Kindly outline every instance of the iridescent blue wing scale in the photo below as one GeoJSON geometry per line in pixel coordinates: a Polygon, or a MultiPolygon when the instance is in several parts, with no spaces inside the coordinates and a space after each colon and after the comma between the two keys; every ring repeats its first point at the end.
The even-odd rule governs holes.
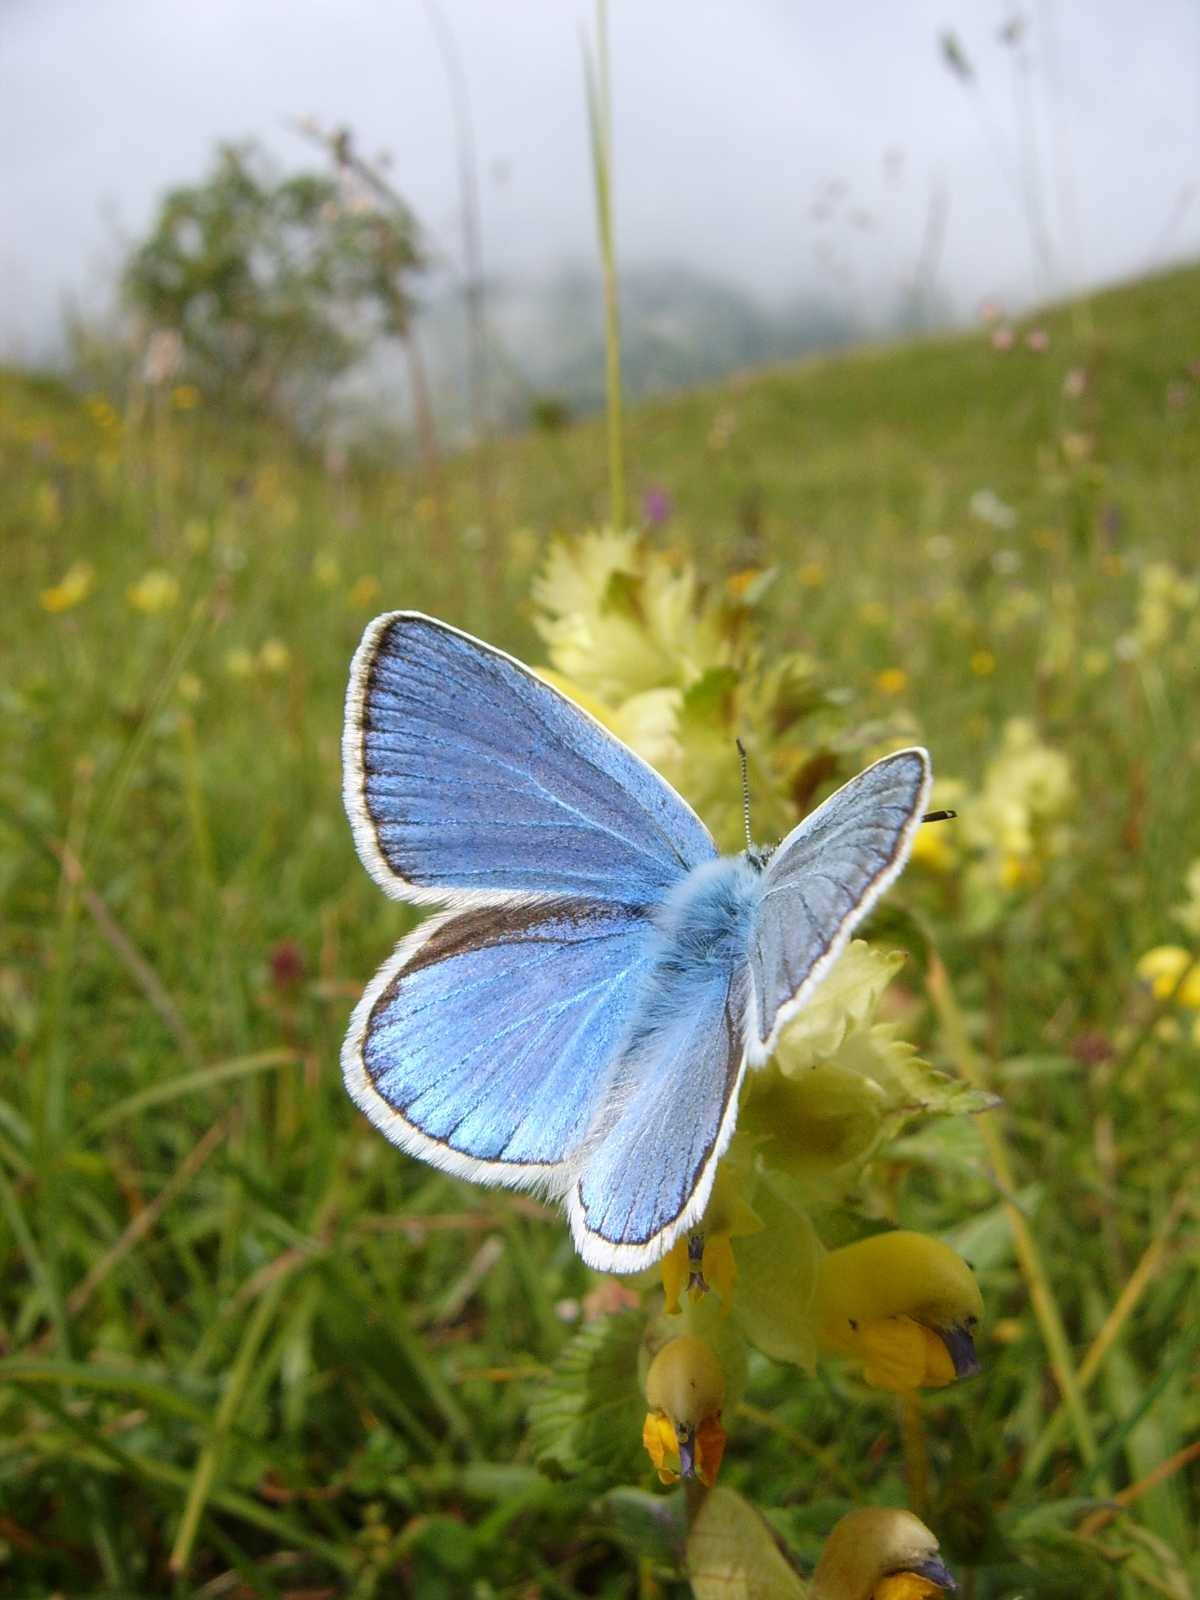
{"type": "Polygon", "coordinates": [[[399,612],[382,615],[368,626],[352,664],[343,741],[344,797],[360,856],[376,881],[395,898],[455,903],[523,896],[586,898],[623,904],[652,905],[691,868],[717,854],[711,837],[689,806],[657,774],[594,719],[511,657],[422,614],[399,612]]]}
{"type": "Polygon", "coordinates": [[[928,754],[913,747],[883,758],[853,778],[805,819],[782,841],[763,872],[761,901],[751,931],[749,957],[754,990],[749,1052],[753,1063],[768,1058],[783,1026],[807,999],[845,947],[855,926],[902,870],[927,804],[931,778],[928,754]]]}
{"type": "Polygon", "coordinates": [[[606,1099],[602,1130],[584,1153],[581,1170],[566,1200],[575,1244],[584,1261],[603,1271],[634,1271],[660,1258],[684,1229],[701,1218],[710,1195],[717,1164],[734,1130],[738,1092],[746,1064],[745,1031],[749,987],[744,958],[662,989],[654,1006],[665,1022],[646,1037],[631,1039],[606,1099]]]}
{"type": "Polygon", "coordinates": [[[406,1150],[460,1177],[510,1186],[566,1187],[567,1177],[555,1178],[569,1154],[580,1146],[591,1126],[629,1026],[653,934],[649,921],[635,908],[590,901],[550,900],[478,906],[429,920],[401,944],[369,986],[352,1019],[341,1057],[347,1086],[356,1103],[389,1138],[406,1150]]]}

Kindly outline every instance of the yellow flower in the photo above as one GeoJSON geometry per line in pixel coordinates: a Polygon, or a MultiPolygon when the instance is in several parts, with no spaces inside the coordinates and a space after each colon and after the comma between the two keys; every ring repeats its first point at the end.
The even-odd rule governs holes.
{"type": "Polygon", "coordinates": [[[553,670],[612,707],[649,690],[688,687],[712,667],[728,664],[731,652],[719,607],[708,599],[693,568],[673,561],[666,553],[653,550],[635,535],[607,530],[586,539],[553,543],[533,588],[538,630],[547,645],[553,670]]]}
{"type": "Polygon", "coordinates": [[[320,587],[329,589],[336,586],[340,578],[340,563],[333,552],[327,550],[318,552],[313,558],[312,567],[312,579],[320,587]]]}
{"type": "Polygon", "coordinates": [[[264,642],[259,651],[258,664],[263,671],[272,675],[281,675],[287,671],[291,660],[289,648],[282,640],[271,638],[264,642]]]}
{"type": "Polygon", "coordinates": [[[1138,961],[1136,970],[1139,977],[1150,985],[1155,999],[1162,1002],[1174,995],[1177,1002],[1192,1009],[1200,1009],[1200,962],[1187,949],[1177,946],[1158,946],[1145,953],[1138,961]]]}
{"type": "Polygon", "coordinates": [[[848,1513],[833,1529],[827,1540],[809,1590],[813,1600],[922,1600],[956,1587],[954,1579],[940,1559],[938,1540],[910,1511],[872,1506],[848,1513]]]}
{"type": "Polygon", "coordinates": [[[255,668],[255,660],[253,654],[244,647],[235,647],[226,652],[225,659],[225,669],[228,675],[236,679],[245,679],[253,676],[255,668]]]}
{"type": "Polygon", "coordinates": [[[1200,938],[1200,859],[1196,859],[1187,869],[1184,876],[1186,898],[1184,902],[1172,908],[1172,917],[1189,933],[1200,938]]]}
{"type": "Polygon", "coordinates": [[[692,1301],[697,1301],[711,1289],[721,1300],[722,1314],[727,1314],[732,1303],[738,1273],[731,1240],[760,1231],[762,1225],[758,1217],[737,1191],[736,1183],[726,1176],[729,1167],[723,1166],[718,1171],[712,1196],[700,1226],[679,1238],[660,1264],[667,1314],[675,1315],[681,1312],[681,1297],[685,1290],[692,1301]]]}
{"type": "Polygon", "coordinates": [[[59,583],[41,590],[39,598],[42,609],[52,613],[58,613],[71,609],[86,599],[94,587],[95,571],[91,563],[86,561],[74,562],[59,583]]]}
{"type": "Polygon", "coordinates": [[[824,564],[817,560],[812,560],[801,565],[797,570],[796,577],[801,586],[807,588],[819,588],[825,583],[827,574],[824,564]]]}
{"type": "Polygon", "coordinates": [[[981,1295],[969,1267],[956,1253],[938,1241],[913,1232],[900,1230],[876,1235],[828,1254],[822,1259],[815,1302],[818,1341],[823,1349],[860,1363],[865,1381],[874,1387],[900,1392],[926,1387],[940,1387],[980,1371],[972,1336],[984,1312],[981,1295]]]}
{"type": "Polygon", "coordinates": [[[57,485],[49,482],[40,483],[34,496],[34,506],[39,522],[46,527],[55,527],[61,519],[62,509],[62,495],[57,485]]]}
{"type": "Polygon", "coordinates": [[[376,601],[381,592],[381,584],[374,575],[362,575],[352,586],[348,595],[349,604],[357,608],[367,609],[376,601]]]}
{"type": "Polygon", "coordinates": [[[170,573],[162,569],[150,569],[136,582],[128,587],[126,594],[128,604],[134,609],[147,614],[153,614],[173,607],[179,599],[180,589],[178,580],[170,573]]]}
{"type": "Polygon", "coordinates": [[[970,666],[973,673],[978,676],[988,676],[995,672],[997,663],[994,654],[986,649],[979,649],[970,656],[970,666]]]}
{"type": "Polygon", "coordinates": [[[685,1334],[666,1343],[653,1359],[646,1376],[645,1393],[649,1409],[643,1425],[643,1443],[663,1483],[695,1477],[710,1487],[715,1481],[727,1439],[719,1419],[725,1396],[725,1375],[715,1352],[704,1340],[685,1334]]]}
{"type": "Polygon", "coordinates": [[[185,384],[174,388],[171,393],[171,401],[173,408],[179,411],[186,411],[196,408],[201,402],[201,395],[199,390],[195,385],[185,384]]]}
{"type": "Polygon", "coordinates": [[[875,679],[875,686],[880,693],[889,697],[894,697],[903,693],[908,684],[908,673],[901,667],[889,667],[880,672],[875,679]]]}
{"type": "Polygon", "coordinates": [[[181,699],[190,704],[195,704],[203,697],[204,689],[202,680],[193,672],[187,671],[180,674],[177,685],[177,691],[181,699]]]}

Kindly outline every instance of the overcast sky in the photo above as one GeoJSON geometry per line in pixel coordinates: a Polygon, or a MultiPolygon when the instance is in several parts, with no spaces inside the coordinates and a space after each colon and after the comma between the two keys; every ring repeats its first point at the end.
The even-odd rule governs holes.
{"type": "MultiPolygon", "coordinates": [[[[1195,0],[1025,0],[1016,7],[983,0],[866,0],[610,0],[619,250],[626,261],[678,259],[778,298],[834,284],[862,311],[914,273],[935,192],[947,197],[938,278],[964,312],[988,294],[1018,300],[1200,254],[1200,14],[1195,0]],[[1033,175],[1054,251],[1050,276],[1036,267],[1021,172],[1033,175]],[[948,27],[956,32],[977,73],[969,90],[943,64],[937,38],[948,27]],[[1000,41],[1001,25],[1019,13],[1027,25],[1016,50],[1000,41]]],[[[217,140],[256,135],[289,165],[313,159],[288,123],[303,115],[352,126],[364,151],[390,150],[395,180],[448,256],[457,248],[458,218],[451,102],[426,0],[0,0],[0,356],[33,359],[50,345],[66,294],[98,300],[119,254],[114,240],[143,230],[164,187],[201,176],[217,140]]],[[[580,30],[593,20],[583,0],[437,0],[459,50],[472,101],[484,204],[484,253],[490,271],[527,275],[594,255],[594,226],[581,76],[580,30]]]]}

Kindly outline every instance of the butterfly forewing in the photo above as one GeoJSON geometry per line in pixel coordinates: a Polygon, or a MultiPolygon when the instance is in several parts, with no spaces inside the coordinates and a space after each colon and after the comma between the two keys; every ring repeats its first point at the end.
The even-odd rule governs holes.
{"type": "Polygon", "coordinates": [[[453,900],[511,895],[568,896],[619,903],[654,905],[671,884],[716,853],[711,837],[687,804],[645,763],[581,709],[510,657],[431,618],[404,612],[380,616],[368,627],[351,668],[343,745],[344,797],[361,857],[379,884],[398,898],[453,900]]]}
{"type": "Polygon", "coordinates": [[[927,752],[914,747],[884,758],[853,778],[786,836],[764,870],[760,911],[751,935],[749,956],[754,988],[751,1058],[762,1061],[769,1054],[781,1026],[805,999],[846,944],[852,930],[903,867],[927,802],[930,774],[927,752]]]}

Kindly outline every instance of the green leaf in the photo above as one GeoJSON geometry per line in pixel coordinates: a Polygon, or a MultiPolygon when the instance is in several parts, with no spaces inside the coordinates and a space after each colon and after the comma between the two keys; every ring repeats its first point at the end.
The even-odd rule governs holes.
{"type": "Polygon", "coordinates": [[[682,1560],[687,1532],[684,1491],[679,1488],[668,1494],[656,1494],[628,1487],[621,1487],[608,1491],[599,1503],[607,1529],[627,1550],[660,1566],[677,1568],[682,1560]]]}
{"type": "Polygon", "coordinates": [[[695,1600],[805,1600],[806,1588],[785,1557],[767,1523],[749,1503],[732,1490],[719,1488],[710,1491],[695,1519],[687,1544],[686,1561],[695,1600]]]}
{"type": "Polygon", "coordinates": [[[646,1408],[639,1384],[638,1369],[646,1322],[641,1312],[632,1311],[606,1317],[587,1326],[563,1349],[543,1387],[530,1404],[529,1440],[538,1464],[567,1476],[593,1475],[611,1480],[634,1475],[640,1470],[642,1425],[646,1408]]]}
{"type": "Polygon", "coordinates": [[[681,734],[686,741],[690,735],[717,736],[723,744],[727,743],[724,731],[731,721],[733,706],[739,683],[739,674],[730,666],[716,666],[708,669],[685,690],[680,716],[681,734]]]}
{"type": "Polygon", "coordinates": [[[754,1191],[754,1209],[764,1224],[761,1230],[733,1241],[739,1276],[734,1297],[733,1316],[746,1339],[771,1359],[791,1363],[812,1371],[817,1356],[810,1315],[822,1245],[799,1199],[799,1187],[785,1176],[774,1174],[754,1191]]]}

